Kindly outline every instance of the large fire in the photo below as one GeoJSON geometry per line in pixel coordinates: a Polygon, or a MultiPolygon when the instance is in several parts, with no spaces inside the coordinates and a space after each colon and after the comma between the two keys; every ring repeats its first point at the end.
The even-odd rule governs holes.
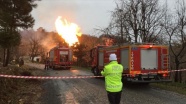
{"type": "Polygon", "coordinates": [[[68,22],[66,19],[61,19],[63,18],[59,16],[56,20],[55,24],[56,28],[56,29],[58,33],[69,45],[70,46],[71,46],[75,43],[79,41],[78,40],[77,36],[81,36],[80,28],[79,28],[77,24],[68,22]]]}

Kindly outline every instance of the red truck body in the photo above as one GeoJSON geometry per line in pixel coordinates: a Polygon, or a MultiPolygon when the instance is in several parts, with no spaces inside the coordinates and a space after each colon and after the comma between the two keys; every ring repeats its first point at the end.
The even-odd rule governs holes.
{"type": "Polygon", "coordinates": [[[68,47],[60,46],[59,46],[52,48],[49,52],[49,62],[50,60],[49,65],[49,67],[55,69],[63,69],[61,68],[66,69],[70,69],[72,65],[72,49],[68,47]]]}
{"type": "Polygon", "coordinates": [[[142,83],[161,82],[165,82],[170,81],[169,78],[169,51],[168,46],[164,45],[146,44],[125,44],[127,45],[113,46],[98,46],[92,49],[91,52],[92,64],[91,62],[92,72],[93,72],[95,76],[100,75],[100,73],[103,69],[105,65],[109,63],[109,55],[114,52],[117,56],[117,61],[124,66],[123,76],[123,80],[131,82],[142,83]]]}

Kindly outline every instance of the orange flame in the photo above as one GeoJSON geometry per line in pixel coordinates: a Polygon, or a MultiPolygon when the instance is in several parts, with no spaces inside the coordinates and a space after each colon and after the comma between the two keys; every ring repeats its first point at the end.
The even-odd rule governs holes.
{"type": "Polygon", "coordinates": [[[79,41],[78,40],[77,36],[81,36],[81,34],[80,29],[77,24],[73,23],[69,23],[66,19],[61,19],[63,18],[59,16],[56,20],[55,24],[56,28],[56,29],[58,33],[69,45],[70,46],[71,46],[75,43],[79,41]]]}

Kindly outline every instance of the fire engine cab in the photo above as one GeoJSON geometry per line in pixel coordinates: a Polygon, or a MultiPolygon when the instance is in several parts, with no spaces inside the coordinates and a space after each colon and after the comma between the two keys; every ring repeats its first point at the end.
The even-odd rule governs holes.
{"type": "Polygon", "coordinates": [[[106,46],[102,45],[94,47],[91,51],[91,52],[90,56],[92,60],[91,63],[92,71],[95,76],[101,75],[100,73],[103,69],[105,65],[109,63],[109,56],[111,53],[115,53],[117,55],[117,59],[118,63],[122,64],[124,68],[123,75],[123,80],[129,82],[143,83],[160,82],[165,82],[170,81],[169,78],[169,51],[168,46],[164,45],[157,45],[152,43],[148,43],[146,44],[126,44],[118,46],[106,46]]]}

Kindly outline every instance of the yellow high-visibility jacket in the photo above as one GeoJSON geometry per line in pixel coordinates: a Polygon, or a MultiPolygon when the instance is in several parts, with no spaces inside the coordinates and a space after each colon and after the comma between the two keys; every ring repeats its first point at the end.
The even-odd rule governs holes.
{"type": "Polygon", "coordinates": [[[105,75],[105,86],[107,91],[112,92],[117,92],[121,91],[123,86],[122,79],[123,66],[116,61],[111,61],[109,64],[105,65],[104,69],[101,71],[101,73],[104,77],[105,75]]]}

